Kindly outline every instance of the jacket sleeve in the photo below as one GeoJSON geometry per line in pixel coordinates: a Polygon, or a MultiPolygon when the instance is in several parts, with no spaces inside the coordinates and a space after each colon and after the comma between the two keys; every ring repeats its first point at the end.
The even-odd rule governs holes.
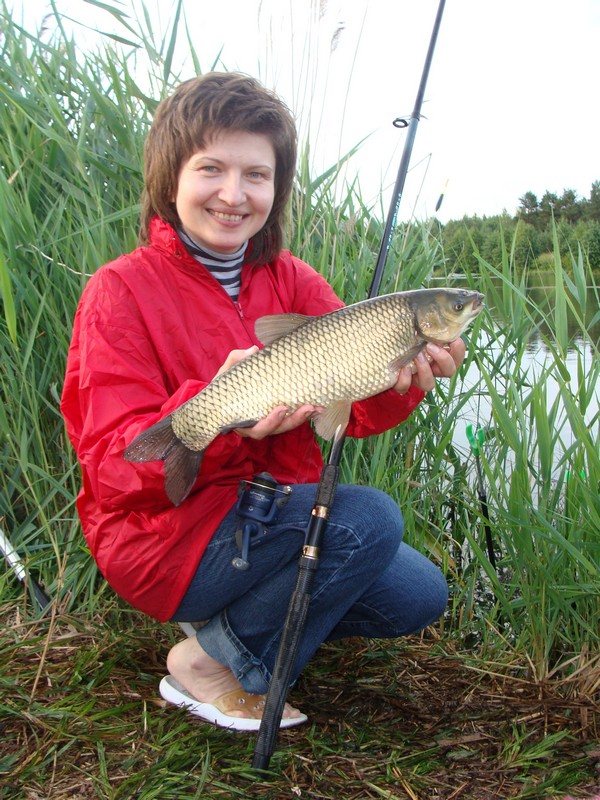
{"type": "MultiPolygon", "coordinates": [[[[425,393],[417,387],[412,386],[405,395],[401,395],[392,388],[375,396],[353,404],[347,434],[352,437],[361,438],[388,430],[406,419],[423,400],[425,393]]],[[[292,256],[293,273],[295,277],[295,291],[292,311],[310,315],[318,315],[342,308],[344,304],[324,278],[306,263],[292,256]]]]}
{"type": "MultiPolygon", "coordinates": [[[[153,343],[145,330],[143,319],[127,289],[115,275],[102,270],[89,280],[76,313],[61,402],[61,407],[69,437],[77,454],[83,474],[84,491],[92,494],[102,511],[160,509],[172,506],[165,493],[162,462],[130,463],[123,458],[123,450],[139,433],[166,416],[206,386],[202,380],[187,380],[171,394],[153,343]]],[[[218,437],[206,450],[221,463],[232,457],[241,440],[236,433],[218,437]]]]}

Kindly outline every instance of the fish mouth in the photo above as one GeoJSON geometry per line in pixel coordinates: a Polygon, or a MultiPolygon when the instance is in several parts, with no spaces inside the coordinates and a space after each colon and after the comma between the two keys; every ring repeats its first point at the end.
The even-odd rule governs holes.
{"type": "Polygon", "coordinates": [[[479,292],[475,292],[472,301],[472,308],[473,312],[478,313],[481,311],[484,305],[485,296],[479,292]]]}

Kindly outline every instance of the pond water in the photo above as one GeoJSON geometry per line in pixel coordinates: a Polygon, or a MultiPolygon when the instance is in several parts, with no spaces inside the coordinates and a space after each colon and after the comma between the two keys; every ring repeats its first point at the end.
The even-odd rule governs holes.
{"type": "MultiPolygon", "coordinates": [[[[486,429],[492,424],[492,409],[485,382],[481,378],[477,364],[472,362],[464,376],[464,389],[469,390],[479,385],[481,392],[475,391],[472,398],[461,409],[454,436],[454,444],[463,454],[469,452],[470,447],[466,434],[467,424],[486,429]]],[[[540,337],[530,342],[520,361],[520,368],[532,386],[538,378],[545,382],[547,391],[548,409],[563,389],[566,380],[558,375],[558,369],[554,361],[554,356],[547,348],[540,337]]],[[[579,369],[583,366],[582,374],[584,378],[589,374],[594,354],[590,342],[575,339],[567,353],[564,365],[570,377],[568,384],[571,396],[576,396],[579,389],[579,369]]],[[[598,435],[600,402],[600,385],[597,385],[585,414],[585,419],[589,427],[594,424],[598,435]]],[[[565,412],[561,434],[562,448],[556,452],[556,459],[560,458],[564,450],[573,444],[574,437],[565,412]]],[[[502,345],[496,341],[491,341],[486,345],[492,358],[499,356],[502,345]]]]}

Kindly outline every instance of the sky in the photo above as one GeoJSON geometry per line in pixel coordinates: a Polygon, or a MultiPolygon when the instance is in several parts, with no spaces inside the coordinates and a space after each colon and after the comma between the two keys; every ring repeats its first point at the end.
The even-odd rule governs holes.
{"type": "MultiPolygon", "coordinates": [[[[559,194],[573,188],[580,197],[589,197],[592,182],[600,179],[600,0],[447,0],[415,137],[409,171],[397,218],[421,220],[433,215],[441,192],[445,196],[437,217],[443,222],[469,215],[515,214],[522,194],[532,190],[540,199],[546,190],[559,194]]],[[[411,116],[440,0],[183,0],[185,17],[203,71],[216,67],[250,73],[281,95],[297,117],[301,140],[309,143],[313,174],[319,174],[360,143],[358,151],[344,167],[343,181],[356,180],[364,202],[386,214],[407,134],[392,125],[394,118],[411,116]]],[[[121,31],[111,15],[82,0],[54,0],[59,11],[103,30],[121,31]]],[[[46,0],[14,0],[13,17],[35,32],[51,6],[46,0]]],[[[169,0],[145,0],[155,32],[166,35],[173,18],[174,3],[169,0]]],[[[76,40],[83,48],[96,46],[93,33],[76,26],[76,40]]],[[[140,9],[138,0],[103,0],[131,14],[140,9]]],[[[193,74],[188,61],[177,65],[183,80],[193,74]]]]}

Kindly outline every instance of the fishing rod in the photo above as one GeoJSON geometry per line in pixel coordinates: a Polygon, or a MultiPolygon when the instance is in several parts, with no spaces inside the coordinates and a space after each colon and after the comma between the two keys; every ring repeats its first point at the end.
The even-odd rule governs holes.
{"type": "Polygon", "coordinates": [[[418,89],[413,110],[407,124],[405,119],[396,119],[393,124],[397,127],[408,128],[407,134],[388,213],[381,244],[369,292],[369,299],[379,294],[380,286],[391,243],[391,239],[403,193],[414,142],[421,115],[421,110],[425,91],[445,4],[445,0],[440,0],[418,89]]]}
{"type": "Polygon", "coordinates": [[[0,528],[0,550],[4,555],[9,566],[19,581],[30,588],[32,594],[40,610],[43,614],[47,613],[51,599],[42,588],[27,571],[24,564],[20,558],[9,540],[0,528]]]}
{"type": "MultiPolygon", "coordinates": [[[[318,566],[320,546],[334,497],[339,475],[339,467],[346,431],[339,426],[336,431],[327,462],[322,471],[302,553],[299,561],[296,585],[289,604],[286,619],[283,627],[277,656],[267,695],[255,746],[252,767],[263,771],[267,769],[274,749],[290,682],[290,678],[304,630],[314,574],[318,566]]],[[[369,292],[369,299],[378,295],[408,170],[428,77],[445,4],[445,0],[440,0],[431,36],[414,107],[409,120],[398,119],[393,122],[395,127],[408,129],[381,244],[369,292]]]]}

